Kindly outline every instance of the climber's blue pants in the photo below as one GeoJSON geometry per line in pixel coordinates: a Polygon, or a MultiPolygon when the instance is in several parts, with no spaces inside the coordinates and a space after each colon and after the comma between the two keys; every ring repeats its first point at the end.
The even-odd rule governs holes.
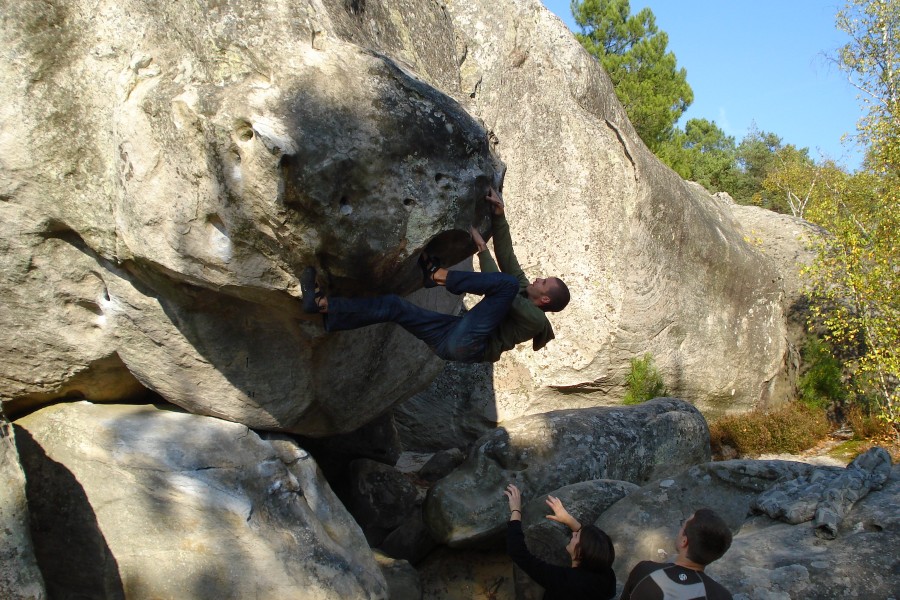
{"type": "Polygon", "coordinates": [[[519,289],[519,282],[514,276],[503,273],[483,273],[456,271],[448,271],[446,289],[454,294],[473,293],[485,296],[472,309],[459,316],[444,314],[422,308],[396,295],[388,295],[369,298],[350,298],[328,297],[328,312],[324,315],[325,329],[330,332],[354,329],[378,323],[393,322],[401,326],[428,345],[436,355],[445,360],[471,363],[480,362],[483,358],[491,333],[497,329],[507,313],[519,289]]]}

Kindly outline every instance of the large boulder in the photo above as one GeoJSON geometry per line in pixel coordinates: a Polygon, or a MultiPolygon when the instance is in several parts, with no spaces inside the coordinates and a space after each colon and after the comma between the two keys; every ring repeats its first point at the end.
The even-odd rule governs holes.
{"type": "Polygon", "coordinates": [[[630,359],[651,352],[672,395],[685,398],[707,410],[741,410],[775,401],[788,347],[782,301],[785,290],[774,263],[746,238],[730,205],[681,180],[652,155],[635,133],[598,61],[587,54],[563,24],[535,1],[517,0],[506,2],[446,2],[447,8],[466,51],[460,68],[462,92],[472,96],[471,106],[497,138],[497,152],[509,167],[505,182],[508,217],[521,261],[531,276],[561,275],[572,292],[572,302],[563,313],[551,317],[558,338],[537,354],[525,345],[505,356],[493,369],[498,420],[560,408],[596,405],[621,399],[630,359]]]}
{"type": "Polygon", "coordinates": [[[682,522],[700,507],[711,507],[724,518],[735,534],[732,546],[725,556],[708,567],[707,572],[742,600],[869,598],[896,598],[900,592],[900,576],[897,572],[896,549],[900,543],[900,522],[896,509],[900,491],[900,470],[897,466],[881,489],[873,491],[853,505],[839,526],[836,540],[822,540],[809,523],[791,525],[762,516],[750,516],[754,501],[769,490],[793,481],[814,481],[816,471],[831,472],[834,468],[789,461],[735,460],[696,466],[677,476],[653,482],[627,496],[603,513],[596,524],[607,531],[615,542],[617,558],[614,567],[620,581],[624,581],[633,566],[641,560],[667,561],[676,554],[674,542],[682,522]]]}
{"type": "Polygon", "coordinates": [[[524,417],[511,421],[480,439],[462,465],[431,488],[425,506],[425,520],[437,540],[452,547],[468,546],[496,539],[505,526],[508,510],[501,492],[510,482],[517,484],[525,497],[538,497],[570,484],[599,479],[613,479],[642,484],[663,474],[677,472],[710,459],[709,432],[703,416],[690,404],[676,399],[659,398],[635,407],[613,408],[571,409],[524,417]]]}
{"type": "MultiPolygon", "coordinates": [[[[5,60],[0,71],[0,98],[8,128],[0,140],[4,222],[13,246],[3,262],[3,337],[10,360],[5,360],[0,397],[13,409],[66,397],[104,399],[148,388],[193,412],[227,418],[253,426],[319,435],[352,431],[428,384],[441,363],[409,336],[388,327],[324,337],[318,319],[303,323],[297,304],[299,272],[308,264],[320,268],[323,286],[333,293],[411,292],[421,284],[415,264],[418,252],[432,241],[446,260],[460,260],[469,252],[468,225],[488,226],[483,194],[502,169],[490,151],[487,133],[458,103],[386,55],[349,42],[344,2],[309,5],[250,1],[158,7],[152,0],[91,3],[71,0],[53,5],[25,1],[5,11],[0,27],[5,60]],[[80,333],[88,343],[85,349],[49,333],[62,330],[80,333]]],[[[441,8],[423,2],[410,22],[451,31],[441,8]]],[[[447,313],[459,303],[455,300],[424,302],[447,313]]]]}
{"type": "Polygon", "coordinates": [[[26,499],[26,484],[15,443],[13,426],[0,413],[0,597],[9,600],[43,600],[46,596],[42,575],[38,567],[31,538],[29,512],[26,499]]]}
{"type": "Polygon", "coordinates": [[[225,597],[338,598],[386,598],[387,586],[361,531],[331,491],[310,456],[287,437],[264,439],[243,425],[145,405],[97,405],[81,402],[52,405],[17,421],[16,437],[27,479],[28,503],[34,517],[33,535],[36,554],[50,597],[119,598],[158,597],[210,599],[225,597]]]}
{"type": "Polygon", "coordinates": [[[782,311],[785,317],[787,348],[782,369],[772,383],[772,392],[766,404],[776,406],[787,400],[796,398],[798,382],[801,370],[801,353],[808,336],[809,307],[808,286],[801,273],[803,266],[812,264],[816,256],[815,241],[824,235],[823,229],[801,218],[775,213],[760,207],[736,205],[727,193],[719,192],[714,197],[729,206],[738,222],[746,240],[773,263],[776,269],[783,290],[782,301],[782,311]]]}
{"type": "MultiPolygon", "coordinates": [[[[89,398],[97,402],[139,400],[147,391],[128,369],[116,352],[118,346],[109,313],[111,301],[106,283],[108,264],[95,255],[91,249],[75,236],[54,233],[55,222],[44,210],[2,201],[0,205],[0,296],[0,353],[0,400],[7,415],[12,416],[58,398],[72,399],[89,398]]],[[[8,149],[0,137],[0,153],[8,149]]],[[[0,178],[4,163],[0,159],[0,178]]]]}

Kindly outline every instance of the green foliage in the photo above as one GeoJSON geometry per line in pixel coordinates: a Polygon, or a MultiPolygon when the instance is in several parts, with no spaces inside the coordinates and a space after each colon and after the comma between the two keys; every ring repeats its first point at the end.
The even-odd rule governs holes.
{"type": "Polygon", "coordinates": [[[668,392],[664,384],[662,376],[654,364],[651,354],[646,354],[641,358],[632,358],[630,371],[626,378],[627,390],[622,402],[627,405],[638,404],[657,397],[665,396],[668,392]]]}
{"type": "Polygon", "coordinates": [[[741,456],[768,453],[796,453],[812,447],[827,435],[830,427],[825,411],[820,408],[812,408],[796,402],[770,412],[754,411],[738,415],[724,417],[710,424],[711,445],[714,452],[720,453],[723,446],[729,446],[735,449],[741,456]]]}
{"type": "Polygon", "coordinates": [[[847,352],[855,366],[853,379],[857,397],[875,396],[880,406],[882,418],[900,426],[900,289],[896,265],[900,264],[900,245],[896,239],[900,227],[900,201],[895,180],[868,173],[860,173],[847,178],[820,203],[813,204],[809,212],[810,218],[830,232],[817,243],[818,258],[805,272],[809,279],[812,315],[816,323],[821,323],[826,329],[825,339],[847,352]]]}
{"type": "Polygon", "coordinates": [[[900,2],[896,0],[850,0],[838,13],[836,19],[837,28],[849,35],[851,41],[841,48],[836,59],[838,65],[848,76],[852,84],[863,93],[864,105],[867,111],[858,126],[859,140],[868,146],[867,164],[875,173],[898,175],[900,148],[900,140],[897,135],[897,118],[900,112],[900,2]]]}
{"type": "Polygon", "coordinates": [[[629,0],[573,0],[571,6],[574,19],[581,30],[576,36],[583,46],[601,62],[613,82],[616,94],[642,140],[655,152],[674,135],[676,123],[693,100],[693,93],[686,79],[686,70],[678,68],[675,55],[667,50],[668,35],[657,28],[652,10],[645,8],[632,17],[629,0]]]}
{"type": "Polygon", "coordinates": [[[760,131],[754,124],[738,147],[736,153],[739,175],[735,180],[733,190],[729,190],[735,201],[741,204],[755,204],[765,207],[767,203],[763,196],[763,183],[776,161],[775,154],[782,146],[781,138],[773,133],[760,131]]]}
{"type": "Polygon", "coordinates": [[[726,135],[715,123],[704,119],[691,119],[686,123],[684,131],[676,129],[671,139],[661,145],[657,152],[658,157],[685,179],[698,182],[712,192],[732,190],[738,174],[736,170],[736,148],[734,138],[726,135]]]}
{"type": "Polygon", "coordinates": [[[792,145],[785,145],[775,133],[761,131],[754,125],[739,145],[713,122],[703,119],[692,119],[686,124],[684,132],[676,128],[671,138],[660,145],[656,152],[657,156],[683,178],[700,183],[711,192],[726,191],[740,204],[753,204],[778,212],[800,216],[813,198],[812,192],[820,192],[823,186],[820,175],[838,170],[831,162],[819,167],[808,155],[808,149],[799,149],[792,145]]]}
{"type": "Polygon", "coordinates": [[[827,194],[809,207],[809,218],[827,229],[829,234],[818,243],[818,259],[808,270],[813,317],[827,328],[827,341],[852,353],[856,398],[873,398],[877,404],[879,417],[891,425],[900,437],[900,269],[900,242],[897,233],[900,229],[900,75],[900,0],[851,0],[838,15],[837,26],[848,34],[851,41],[839,51],[838,64],[868,97],[865,105],[868,111],[858,125],[859,137],[868,144],[867,171],[836,179],[827,186],[827,194]]]}
{"type": "Polygon", "coordinates": [[[835,189],[848,175],[832,161],[824,161],[818,164],[808,156],[808,149],[798,149],[790,144],[780,148],[774,152],[775,161],[771,165],[762,184],[762,196],[768,204],[765,208],[806,219],[806,210],[810,205],[821,202],[830,189],[835,189]]]}
{"type": "Polygon", "coordinates": [[[808,406],[826,409],[831,405],[842,402],[848,395],[842,377],[843,367],[840,361],[835,358],[829,345],[815,336],[810,336],[803,350],[803,358],[808,367],[799,382],[800,399],[808,406]]]}

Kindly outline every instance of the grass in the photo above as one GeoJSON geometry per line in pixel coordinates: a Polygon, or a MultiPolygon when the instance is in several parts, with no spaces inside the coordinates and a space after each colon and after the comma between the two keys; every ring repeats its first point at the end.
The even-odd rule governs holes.
{"type": "Polygon", "coordinates": [[[891,454],[892,460],[896,465],[900,459],[900,442],[895,429],[891,424],[868,413],[857,406],[852,406],[845,415],[846,420],[853,432],[853,438],[837,447],[843,452],[855,452],[854,457],[876,445],[884,448],[891,454]]]}
{"type": "Polygon", "coordinates": [[[876,446],[880,446],[886,450],[891,455],[892,463],[897,464],[900,460],[900,445],[898,445],[891,439],[883,440],[861,439],[851,439],[836,446],[829,451],[828,455],[834,458],[848,463],[861,454],[876,446]]]}
{"type": "Polygon", "coordinates": [[[668,393],[661,374],[654,364],[652,357],[649,353],[640,358],[632,358],[630,362],[630,371],[626,378],[627,389],[622,402],[626,405],[636,405],[654,398],[664,396],[668,393]]]}

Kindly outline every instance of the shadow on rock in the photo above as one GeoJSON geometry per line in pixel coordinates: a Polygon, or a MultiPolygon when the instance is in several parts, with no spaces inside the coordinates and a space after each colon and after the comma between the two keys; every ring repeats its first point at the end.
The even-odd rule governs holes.
{"type": "Polygon", "coordinates": [[[27,477],[26,491],[31,517],[31,531],[38,565],[43,575],[49,598],[65,599],[124,600],[125,596],[116,561],[98,524],[96,516],[84,489],[74,475],[64,465],[49,458],[42,447],[27,430],[15,425],[16,442],[27,477]]]}

